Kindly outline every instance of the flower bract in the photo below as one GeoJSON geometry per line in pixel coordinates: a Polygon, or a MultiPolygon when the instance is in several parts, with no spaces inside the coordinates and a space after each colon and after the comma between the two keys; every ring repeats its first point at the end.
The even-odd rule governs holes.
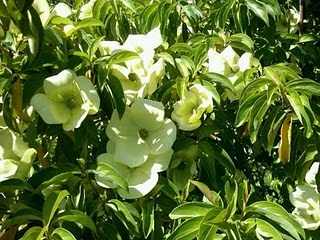
{"type": "Polygon", "coordinates": [[[33,96],[31,100],[31,104],[47,124],[62,124],[64,130],[69,131],[79,127],[87,115],[91,115],[97,113],[100,105],[100,99],[91,81],[87,78],[83,76],[77,76],[72,70],[63,70],[59,74],[45,79],[43,85],[44,93],[39,93],[33,96]]]}

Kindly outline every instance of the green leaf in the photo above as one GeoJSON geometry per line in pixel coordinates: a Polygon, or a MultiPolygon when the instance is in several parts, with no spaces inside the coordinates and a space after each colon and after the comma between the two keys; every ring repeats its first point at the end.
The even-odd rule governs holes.
{"type": "Polygon", "coordinates": [[[134,219],[131,213],[124,203],[116,199],[111,199],[107,204],[114,212],[119,219],[126,227],[131,233],[138,237],[139,237],[139,229],[137,223],[134,219]]]}
{"type": "Polygon", "coordinates": [[[59,163],[61,164],[55,164],[54,166],[42,169],[43,170],[39,171],[32,176],[28,181],[33,188],[35,188],[36,193],[41,191],[50,185],[62,181],[64,181],[74,174],[80,174],[82,173],[80,169],[75,165],[71,164],[65,164],[59,163]]]}
{"type": "Polygon", "coordinates": [[[312,42],[319,41],[319,37],[317,35],[313,34],[302,34],[304,35],[300,36],[299,41],[299,43],[312,42]]]}
{"type": "Polygon", "coordinates": [[[167,240],[171,240],[190,239],[194,239],[197,235],[202,222],[203,217],[201,216],[197,217],[195,217],[187,220],[182,223],[171,233],[167,239],[167,240]]]}
{"type": "Polygon", "coordinates": [[[105,25],[102,21],[93,17],[92,18],[88,18],[84,19],[77,24],[76,23],[75,29],[76,27],[76,30],[87,27],[94,27],[99,26],[104,27],[105,25]]]}
{"type": "Polygon", "coordinates": [[[42,211],[44,224],[48,227],[56,211],[61,203],[63,199],[69,195],[69,192],[66,190],[62,190],[64,191],[56,192],[52,192],[46,199],[43,206],[43,210],[42,211]]]}
{"type": "Polygon", "coordinates": [[[52,232],[51,236],[53,239],[62,240],[76,240],[76,239],[71,232],[68,231],[68,230],[61,227],[57,228],[52,232]]]}
{"type": "Polygon", "coordinates": [[[211,204],[200,202],[188,202],[183,204],[182,204],[175,208],[169,215],[170,218],[173,219],[179,219],[192,218],[206,215],[212,208],[213,207],[211,204]]]}
{"type": "Polygon", "coordinates": [[[268,14],[265,7],[261,4],[258,2],[254,0],[246,0],[246,6],[258,17],[265,22],[268,27],[269,27],[269,19],[268,14]]]}
{"type": "Polygon", "coordinates": [[[33,187],[25,181],[18,179],[6,179],[8,180],[1,181],[0,184],[0,192],[9,192],[11,191],[25,189],[23,190],[33,191],[33,187]]]}
{"type": "Polygon", "coordinates": [[[277,85],[270,79],[266,78],[259,78],[261,79],[254,80],[248,83],[244,89],[241,94],[241,102],[242,104],[244,100],[245,101],[253,95],[254,95],[266,89],[266,86],[275,88],[274,87],[277,85]]]}
{"type": "Polygon", "coordinates": [[[91,168],[91,172],[92,172],[102,178],[106,179],[111,182],[115,185],[120,187],[124,189],[124,190],[128,190],[128,184],[121,174],[115,169],[109,165],[105,163],[101,162],[99,162],[91,168]]]}
{"type": "Polygon", "coordinates": [[[292,80],[287,83],[284,89],[288,91],[293,90],[299,93],[304,93],[310,95],[320,96],[320,83],[317,82],[310,79],[304,78],[299,78],[301,79],[292,80]]]}
{"type": "Polygon", "coordinates": [[[216,83],[229,90],[233,93],[235,94],[235,89],[233,83],[226,77],[222,75],[215,73],[205,73],[207,74],[201,74],[199,77],[201,82],[201,79],[203,79],[208,81],[212,83],[216,83]]]}
{"type": "Polygon", "coordinates": [[[299,120],[303,125],[306,128],[307,132],[312,132],[312,126],[309,117],[306,112],[302,101],[301,98],[297,92],[293,90],[288,90],[286,96],[289,101],[291,106],[299,120]]]}
{"type": "Polygon", "coordinates": [[[284,111],[281,111],[281,106],[278,106],[271,111],[263,126],[261,130],[261,135],[260,139],[263,146],[270,153],[272,152],[271,151],[274,146],[274,142],[286,114],[284,111]]]}
{"type": "Polygon", "coordinates": [[[143,234],[145,239],[147,239],[150,234],[154,229],[154,202],[153,200],[145,199],[140,203],[140,206],[142,211],[141,215],[142,223],[142,228],[143,234]]]}
{"type": "Polygon", "coordinates": [[[74,222],[79,224],[83,226],[88,228],[94,232],[96,232],[96,228],[95,224],[91,218],[84,213],[80,211],[76,210],[68,210],[70,211],[66,211],[61,214],[60,214],[53,218],[52,223],[53,224],[61,221],[65,221],[74,222]]]}
{"type": "Polygon", "coordinates": [[[247,35],[246,34],[238,33],[229,37],[228,40],[229,44],[233,47],[237,47],[247,52],[252,52],[252,51],[254,44],[253,40],[247,35]]]}
{"type": "Polygon", "coordinates": [[[192,47],[186,43],[175,43],[174,45],[170,46],[168,50],[172,51],[173,52],[186,53],[193,54],[193,50],[194,51],[192,47]]]}
{"type": "Polygon", "coordinates": [[[236,168],[233,161],[232,160],[228,153],[221,147],[217,145],[214,144],[210,146],[212,147],[215,159],[217,159],[220,164],[224,167],[233,175],[235,174],[236,168]]]}
{"type": "Polygon", "coordinates": [[[125,111],[126,106],[125,102],[125,98],[122,86],[119,79],[116,77],[110,74],[109,73],[108,83],[108,87],[110,87],[111,92],[113,99],[114,105],[115,105],[121,119],[125,111]]]}
{"type": "Polygon", "coordinates": [[[281,231],[282,232],[289,234],[295,239],[301,239],[300,236],[304,238],[305,238],[305,234],[303,229],[301,225],[293,219],[285,209],[277,203],[264,201],[260,201],[252,204],[246,208],[245,212],[248,213],[260,214],[262,216],[276,223],[277,225],[278,226],[282,228],[281,231]]]}
{"type": "Polygon", "coordinates": [[[276,228],[275,228],[269,223],[268,222],[258,218],[249,218],[244,221],[244,225],[245,223],[247,228],[247,233],[253,230],[254,230],[257,238],[260,239],[268,239],[279,240],[283,240],[282,236],[281,235],[277,230],[276,228]]]}
{"type": "Polygon", "coordinates": [[[110,64],[114,64],[123,63],[127,61],[139,58],[139,55],[137,53],[130,51],[125,50],[121,50],[112,54],[108,60],[109,65],[110,64]]]}
{"type": "Polygon", "coordinates": [[[208,186],[203,183],[198,181],[190,180],[190,184],[191,183],[194,185],[203,193],[204,197],[206,197],[208,201],[212,203],[215,206],[219,206],[223,207],[223,202],[221,198],[218,193],[215,192],[210,190],[208,186]]]}
{"type": "Polygon", "coordinates": [[[39,226],[35,226],[31,228],[26,231],[22,238],[22,240],[39,240],[43,239],[44,232],[44,228],[38,227],[39,226]]]}

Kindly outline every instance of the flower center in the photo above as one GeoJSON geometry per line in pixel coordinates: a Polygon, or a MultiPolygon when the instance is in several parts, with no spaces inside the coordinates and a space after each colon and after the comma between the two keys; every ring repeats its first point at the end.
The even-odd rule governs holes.
{"type": "Polygon", "coordinates": [[[77,104],[77,102],[75,98],[73,97],[69,97],[66,102],[66,106],[71,109],[75,108],[77,104]]]}
{"type": "Polygon", "coordinates": [[[235,63],[232,67],[231,65],[231,69],[233,73],[235,73],[239,71],[240,69],[241,68],[237,65],[235,63]]]}
{"type": "Polygon", "coordinates": [[[143,140],[145,140],[146,139],[148,135],[148,131],[147,130],[143,128],[144,129],[139,129],[138,134],[139,137],[143,140]]]}
{"type": "Polygon", "coordinates": [[[135,49],[138,54],[141,54],[143,52],[143,48],[140,46],[136,46],[135,49]]]}
{"type": "Polygon", "coordinates": [[[133,82],[137,82],[139,79],[138,75],[135,73],[129,73],[128,77],[129,81],[133,82]]]}

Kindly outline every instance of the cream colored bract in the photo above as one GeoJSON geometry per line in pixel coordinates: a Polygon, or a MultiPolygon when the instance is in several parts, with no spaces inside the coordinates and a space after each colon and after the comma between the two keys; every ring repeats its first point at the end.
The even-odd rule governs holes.
{"type": "MultiPolygon", "coordinates": [[[[99,156],[98,161],[104,162],[117,169],[122,176],[127,180],[129,188],[128,192],[122,189],[118,189],[119,194],[125,198],[136,198],[144,196],[151,191],[158,181],[158,173],[167,169],[170,162],[173,151],[171,148],[176,138],[176,125],[169,119],[165,118],[164,111],[164,106],[159,102],[143,99],[137,99],[131,106],[127,108],[121,119],[116,109],[113,113],[109,124],[106,131],[110,140],[107,145],[107,153],[99,156]]],[[[98,176],[97,180],[100,185],[107,187],[116,187],[110,182],[98,176]]]]}
{"type": "Polygon", "coordinates": [[[171,115],[171,117],[174,121],[178,123],[179,129],[187,131],[191,131],[197,129],[201,124],[201,119],[204,113],[209,113],[213,111],[213,103],[212,94],[200,84],[194,84],[190,89],[190,90],[186,92],[184,98],[180,100],[174,104],[174,110],[171,115]]]}
{"type": "Polygon", "coordinates": [[[100,105],[100,99],[93,85],[89,79],[83,76],[77,76],[72,70],[63,70],[59,74],[45,79],[43,85],[44,93],[36,94],[31,100],[31,104],[47,124],[62,124],[64,130],[69,131],[79,127],[87,115],[91,115],[97,113],[100,105]]]}

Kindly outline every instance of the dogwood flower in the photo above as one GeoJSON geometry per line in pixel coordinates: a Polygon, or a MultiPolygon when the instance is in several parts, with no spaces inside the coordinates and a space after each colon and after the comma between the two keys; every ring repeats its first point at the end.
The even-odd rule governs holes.
{"type": "Polygon", "coordinates": [[[179,129],[187,131],[191,131],[197,129],[201,124],[201,118],[204,113],[209,113],[213,111],[213,105],[212,94],[204,87],[200,84],[194,84],[189,91],[186,91],[184,98],[180,100],[173,105],[174,109],[171,115],[171,117],[174,121],[178,123],[179,129]]]}
{"type": "Polygon", "coordinates": [[[90,0],[89,2],[83,5],[82,6],[80,9],[79,19],[82,20],[88,18],[93,17],[93,7],[96,1],[97,0],[90,0]]]}
{"type": "Polygon", "coordinates": [[[315,230],[320,226],[320,195],[317,189],[316,180],[315,178],[319,168],[319,162],[315,162],[311,167],[307,173],[305,177],[307,185],[298,185],[295,191],[290,194],[290,199],[291,203],[295,206],[295,208],[292,213],[300,223],[304,229],[315,230]]]}
{"type": "Polygon", "coordinates": [[[36,156],[36,150],[32,148],[28,148],[27,144],[15,135],[9,128],[4,128],[6,129],[0,130],[0,181],[2,181],[11,178],[18,178],[23,179],[27,177],[32,167],[32,163],[36,156]]]}
{"type": "MultiPolygon", "coordinates": [[[[161,45],[163,41],[159,27],[157,27],[152,30],[146,34],[130,34],[126,40],[123,45],[124,49],[135,52],[140,56],[143,61],[142,63],[144,67],[146,70],[149,66],[153,64],[153,60],[155,53],[155,49],[161,45]]],[[[131,60],[126,63],[130,63],[135,64],[135,60],[131,60]]]]}
{"type": "Polygon", "coordinates": [[[244,71],[251,68],[253,64],[253,55],[247,52],[240,56],[235,52],[231,46],[227,46],[220,54],[215,50],[211,48],[208,52],[209,64],[208,71],[220,74],[225,76],[229,78],[232,83],[235,83],[237,79],[241,76],[244,71]]]}
{"type": "Polygon", "coordinates": [[[143,66],[131,65],[132,68],[125,66],[117,64],[113,64],[109,69],[110,73],[118,78],[122,86],[124,93],[126,97],[126,104],[129,105],[137,98],[143,98],[149,96],[156,90],[158,85],[161,81],[165,73],[165,68],[164,61],[161,57],[157,62],[151,65],[148,69],[144,69],[143,66]]]}
{"type": "MultiPolygon", "coordinates": [[[[165,118],[164,113],[164,106],[159,102],[143,99],[136,99],[130,107],[127,107],[121,119],[120,118],[117,110],[114,111],[106,130],[109,140],[107,144],[107,154],[103,154],[98,157],[98,161],[105,162],[117,169],[127,180],[129,188],[128,192],[121,189],[117,189],[120,195],[126,198],[137,198],[145,195],[152,190],[158,180],[158,172],[166,170],[170,162],[173,151],[171,148],[176,137],[176,125],[169,119],[165,118]]],[[[111,183],[102,177],[96,179],[100,185],[110,187],[116,187],[111,183]]]]}
{"type": "Polygon", "coordinates": [[[297,219],[301,224],[303,228],[311,230],[316,230],[320,225],[320,194],[312,187],[308,185],[298,185],[293,193],[290,194],[290,202],[296,207],[292,213],[297,219]]]}
{"type": "Polygon", "coordinates": [[[182,190],[187,183],[197,171],[196,167],[196,163],[195,160],[198,155],[198,149],[196,145],[191,145],[186,148],[174,153],[168,171],[168,176],[179,190],[182,190]]]}
{"type": "Polygon", "coordinates": [[[100,105],[100,99],[91,81],[84,76],[77,76],[72,70],[64,70],[57,75],[49,77],[44,80],[43,87],[44,93],[39,93],[33,96],[31,100],[31,104],[47,124],[62,124],[64,130],[69,131],[79,127],[87,115],[91,115],[97,113],[100,105]]]}

